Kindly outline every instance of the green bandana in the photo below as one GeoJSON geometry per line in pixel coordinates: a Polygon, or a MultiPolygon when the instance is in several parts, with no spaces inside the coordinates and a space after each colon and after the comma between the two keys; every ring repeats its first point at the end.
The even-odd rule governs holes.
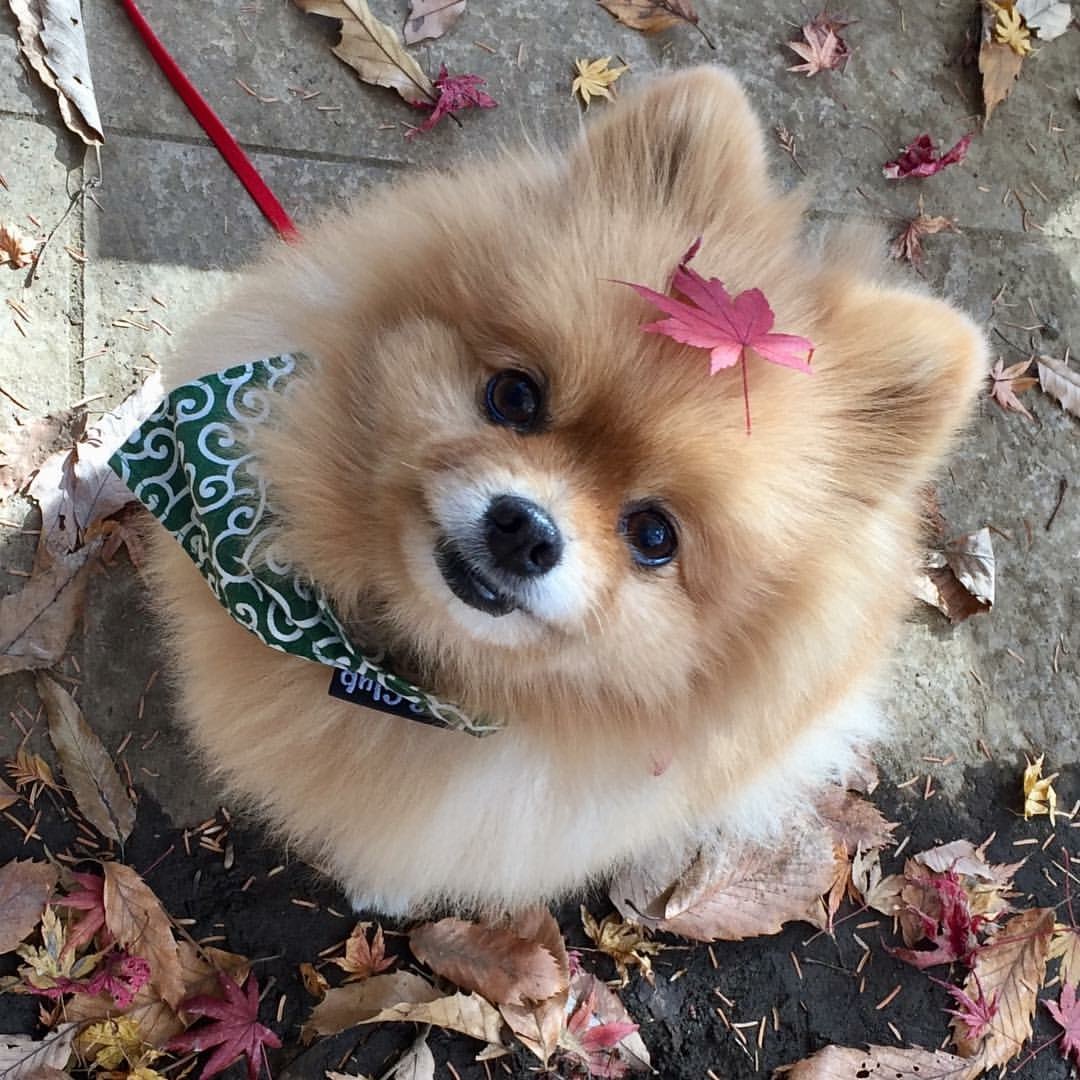
{"type": "Polygon", "coordinates": [[[110,466],[183,547],[203,575],[216,598],[236,620],[269,647],[335,668],[330,690],[334,696],[438,726],[482,736],[497,730],[499,725],[478,721],[393,673],[384,654],[355,646],[319,588],[274,559],[270,542],[274,528],[265,483],[247,446],[254,428],[268,418],[273,394],[282,392],[297,367],[296,357],[284,355],[234,367],[196,380],[174,390],[110,459],[110,466]]]}

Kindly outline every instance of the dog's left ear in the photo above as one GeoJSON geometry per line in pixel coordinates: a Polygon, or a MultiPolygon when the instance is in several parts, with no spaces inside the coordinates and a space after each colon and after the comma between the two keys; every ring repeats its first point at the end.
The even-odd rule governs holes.
{"type": "Polygon", "coordinates": [[[609,109],[588,127],[582,144],[572,150],[569,163],[574,190],[588,189],[602,200],[648,212],[666,208],[677,212],[697,227],[725,212],[743,214],[766,203],[772,194],[767,174],[764,143],[759,123],[739,83],[725,69],[703,66],[656,78],[609,109]]]}

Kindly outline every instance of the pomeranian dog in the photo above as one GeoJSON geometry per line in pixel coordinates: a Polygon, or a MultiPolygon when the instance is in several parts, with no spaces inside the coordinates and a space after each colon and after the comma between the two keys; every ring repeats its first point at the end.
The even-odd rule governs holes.
{"type": "Polygon", "coordinates": [[[814,252],[802,234],[803,201],[770,183],[761,128],[731,75],[705,67],[660,77],[598,118],[564,155],[527,151],[445,174],[408,177],[272,256],[172,364],[170,384],[288,351],[302,359],[253,448],[278,523],[274,554],[327,597],[343,627],[401,659],[415,684],[502,728],[482,740],[327,696],[328,668],[269,648],[223,609],[184,550],[162,531],[152,557],[175,662],[180,713],[203,757],[233,793],[342,884],[358,909],[415,914],[439,907],[498,913],[553,898],[668,849],[776,836],[786,814],[844,771],[878,728],[872,685],[904,612],[918,547],[919,495],[966,416],[986,367],[986,346],[974,323],[941,300],[882,282],[858,244],[814,252]],[[708,353],[641,329],[657,310],[621,281],[667,290],[681,255],[701,236],[693,268],[737,291],[760,287],[776,314],[776,328],[814,342],[812,375],[748,358],[752,429],[748,433],[738,368],[710,377],[708,353]]]}

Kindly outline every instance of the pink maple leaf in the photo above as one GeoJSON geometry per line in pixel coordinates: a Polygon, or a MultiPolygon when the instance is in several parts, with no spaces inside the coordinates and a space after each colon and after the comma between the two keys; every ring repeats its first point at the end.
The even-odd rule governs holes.
{"type": "Polygon", "coordinates": [[[610,1080],[619,1080],[627,1074],[630,1066],[617,1054],[618,1047],[625,1038],[637,1031],[639,1027],[636,1023],[623,1021],[602,1022],[596,1015],[596,991],[593,985],[587,994],[567,1021],[567,1030],[576,1041],[580,1053],[584,1056],[589,1075],[610,1080]]]}
{"type": "Polygon", "coordinates": [[[55,979],[53,985],[48,987],[36,987],[31,984],[27,985],[29,992],[55,1001],[68,994],[96,995],[106,993],[110,995],[118,1009],[125,1009],[131,1005],[138,990],[149,981],[151,971],[149,963],[143,958],[129,954],[122,950],[117,950],[105,957],[101,967],[87,979],[74,979],[64,976],[55,979]]]}
{"type": "Polygon", "coordinates": [[[101,931],[103,945],[112,941],[105,924],[104,885],[104,877],[93,873],[75,873],[71,875],[80,887],[55,903],[59,906],[87,912],[69,931],[64,952],[70,952],[88,943],[101,931]]]}
{"type": "Polygon", "coordinates": [[[1043,1001],[1053,1018],[1064,1030],[1061,1040],[1061,1050],[1064,1057],[1071,1055],[1075,1065],[1080,1066],[1080,1003],[1077,999],[1076,990],[1071,984],[1064,984],[1058,1002],[1043,1001]]]}
{"type": "Polygon", "coordinates": [[[432,110],[421,124],[406,133],[406,138],[411,138],[420,133],[429,131],[437,125],[443,117],[471,107],[488,109],[497,107],[498,102],[478,87],[486,85],[486,80],[473,74],[450,76],[444,64],[434,84],[439,96],[434,102],[421,101],[413,103],[415,107],[432,110]]]}
{"type": "Polygon", "coordinates": [[[941,905],[940,918],[933,918],[917,908],[912,908],[921,919],[926,936],[934,947],[920,950],[913,949],[887,948],[890,954],[920,969],[961,960],[970,966],[979,943],[977,935],[989,919],[971,912],[968,898],[955,871],[951,870],[924,883],[937,892],[941,905]]]}
{"type": "Polygon", "coordinates": [[[771,333],[776,318],[762,291],[755,288],[744,291],[732,298],[718,278],[705,279],[688,266],[702,244],[700,236],[682,257],[672,277],[672,287],[687,299],[681,300],[631,282],[622,282],[667,314],[667,318],[642,326],[642,330],[667,336],[681,343],[710,351],[710,376],[739,362],[741,366],[747,433],[751,430],[747,367],[747,349],[767,361],[810,374],[814,346],[807,338],[795,335],[771,333]]]}
{"type": "Polygon", "coordinates": [[[219,972],[218,977],[225,1000],[207,996],[197,996],[181,1001],[179,1010],[195,1016],[210,1018],[210,1023],[195,1027],[171,1039],[167,1045],[167,1049],[198,1053],[212,1047],[216,1048],[204,1067],[200,1080],[209,1080],[222,1072],[241,1057],[246,1058],[248,1080],[257,1080],[261,1065],[265,1063],[265,1047],[279,1048],[282,1042],[273,1031],[258,1022],[259,992],[255,975],[249,975],[242,989],[229,975],[219,972]]]}
{"type": "Polygon", "coordinates": [[[944,1010],[949,1014],[960,1020],[967,1028],[966,1036],[967,1040],[977,1040],[988,1032],[998,1011],[999,991],[987,1000],[976,973],[977,998],[973,998],[961,988],[950,985],[931,976],[932,981],[945,988],[960,1008],[944,1010]]]}
{"type": "Polygon", "coordinates": [[[922,134],[906,147],[899,157],[883,165],[883,175],[889,179],[901,179],[911,177],[925,177],[933,175],[948,166],[964,160],[973,136],[969,133],[962,137],[950,150],[939,156],[936,148],[929,134],[922,134]]]}

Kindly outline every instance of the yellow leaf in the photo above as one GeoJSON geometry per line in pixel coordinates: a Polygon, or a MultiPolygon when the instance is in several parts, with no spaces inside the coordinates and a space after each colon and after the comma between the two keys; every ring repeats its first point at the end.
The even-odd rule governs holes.
{"type": "Polygon", "coordinates": [[[1049,959],[1061,957],[1060,976],[1063,984],[1080,985],[1080,928],[1059,924],[1055,926],[1049,952],[1049,959]]]}
{"type": "Polygon", "coordinates": [[[620,977],[620,986],[626,986],[629,981],[629,966],[639,966],[643,976],[652,985],[654,980],[650,956],[659,953],[662,947],[659,943],[647,941],[643,928],[624,922],[617,913],[609,914],[598,923],[583,905],[581,911],[582,922],[586,934],[599,950],[613,960],[620,977]]]}
{"type": "Polygon", "coordinates": [[[578,73],[572,84],[572,95],[577,94],[588,108],[591,97],[601,97],[611,100],[614,95],[610,87],[628,68],[625,66],[614,69],[609,68],[611,56],[589,61],[580,58],[574,62],[578,73]]]}
{"type": "Polygon", "coordinates": [[[118,1017],[87,1025],[76,1041],[81,1055],[92,1056],[96,1065],[104,1069],[117,1069],[124,1062],[133,1065],[152,1060],[159,1055],[143,1042],[138,1024],[131,1017],[118,1017]]]}
{"type": "Polygon", "coordinates": [[[995,41],[1007,45],[1018,55],[1023,56],[1031,52],[1030,33],[1021,15],[1009,7],[994,4],[993,6],[996,17],[993,32],[995,41]]]}
{"type": "Polygon", "coordinates": [[[1029,759],[1023,776],[1024,810],[1025,821],[1034,816],[1048,814],[1052,825],[1054,824],[1057,802],[1057,794],[1051,783],[1059,774],[1055,773],[1048,777],[1042,777],[1042,768],[1045,755],[1041,754],[1034,762],[1029,759]]]}

